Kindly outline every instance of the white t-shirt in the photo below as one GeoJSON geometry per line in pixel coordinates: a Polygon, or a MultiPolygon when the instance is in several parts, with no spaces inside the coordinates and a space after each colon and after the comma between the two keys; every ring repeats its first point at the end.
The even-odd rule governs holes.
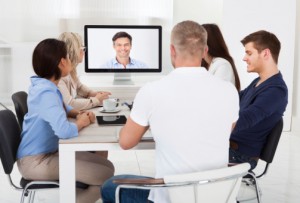
{"type": "Polygon", "coordinates": [[[213,59],[209,67],[209,69],[208,71],[212,74],[226,81],[228,81],[235,85],[235,78],[231,64],[226,59],[218,57],[217,57],[213,59]]]}
{"type": "MultiPolygon", "coordinates": [[[[232,84],[209,74],[205,68],[195,67],[185,67],[183,68],[177,68],[168,75],[162,79],[148,84],[141,88],[137,94],[135,99],[133,108],[130,116],[133,121],[143,126],[150,126],[150,129],[156,143],[156,153],[155,157],[156,178],[160,178],[166,175],[200,171],[223,167],[227,166],[228,160],[229,137],[231,131],[232,123],[236,121],[238,117],[239,105],[238,93],[232,84]]],[[[159,189],[150,193],[149,199],[155,202],[168,202],[168,194],[159,189]]]]}

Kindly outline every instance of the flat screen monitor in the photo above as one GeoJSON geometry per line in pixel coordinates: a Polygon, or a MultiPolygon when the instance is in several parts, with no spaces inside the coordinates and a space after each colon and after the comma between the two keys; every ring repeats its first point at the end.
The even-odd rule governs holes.
{"type": "Polygon", "coordinates": [[[132,84],[130,73],[142,72],[146,73],[161,72],[162,70],[162,26],[146,25],[85,25],[84,30],[84,40],[86,48],[85,61],[85,71],[88,73],[115,73],[114,84],[132,84]]]}

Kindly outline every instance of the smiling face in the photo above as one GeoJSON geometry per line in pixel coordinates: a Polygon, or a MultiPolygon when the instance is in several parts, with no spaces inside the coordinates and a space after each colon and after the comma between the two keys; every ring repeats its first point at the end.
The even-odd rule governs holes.
{"type": "Polygon", "coordinates": [[[119,38],[115,40],[113,46],[116,52],[117,58],[123,59],[125,58],[129,58],[131,47],[131,43],[129,39],[125,37],[121,37],[123,38],[119,38]]]}
{"type": "Polygon", "coordinates": [[[246,44],[245,45],[245,55],[243,59],[247,64],[247,72],[254,72],[259,73],[263,67],[263,50],[260,54],[257,49],[255,49],[253,42],[251,42],[246,44]]]}

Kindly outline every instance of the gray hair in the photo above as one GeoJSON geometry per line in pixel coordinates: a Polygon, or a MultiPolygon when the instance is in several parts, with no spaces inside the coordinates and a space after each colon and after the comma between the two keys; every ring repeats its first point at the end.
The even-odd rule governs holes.
{"type": "Polygon", "coordinates": [[[204,27],[197,23],[193,21],[184,21],[179,23],[173,28],[171,36],[171,42],[174,46],[180,53],[184,54],[193,55],[191,56],[197,55],[201,52],[203,52],[207,45],[207,33],[204,27]]]}

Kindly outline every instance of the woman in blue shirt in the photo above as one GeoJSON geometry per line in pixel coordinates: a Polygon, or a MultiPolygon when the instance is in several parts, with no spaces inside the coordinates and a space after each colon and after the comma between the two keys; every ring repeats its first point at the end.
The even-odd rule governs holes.
{"type": "MultiPolygon", "coordinates": [[[[65,43],[55,39],[45,39],[38,44],[34,50],[32,60],[34,72],[38,75],[31,77],[31,84],[28,95],[28,113],[24,116],[23,129],[21,136],[21,142],[17,154],[17,162],[19,170],[23,177],[30,180],[59,180],[59,164],[58,145],[59,139],[66,139],[78,136],[78,131],[95,121],[95,115],[91,112],[81,112],[63,104],[63,99],[57,85],[61,77],[68,75],[72,69],[70,59],[69,59],[65,43]],[[77,118],[74,123],[68,121],[68,117],[77,118]]],[[[100,198],[98,190],[100,185],[114,174],[114,167],[111,162],[92,153],[86,152],[76,152],[76,180],[89,185],[87,189],[77,192],[77,202],[94,202],[100,198]]]]}

